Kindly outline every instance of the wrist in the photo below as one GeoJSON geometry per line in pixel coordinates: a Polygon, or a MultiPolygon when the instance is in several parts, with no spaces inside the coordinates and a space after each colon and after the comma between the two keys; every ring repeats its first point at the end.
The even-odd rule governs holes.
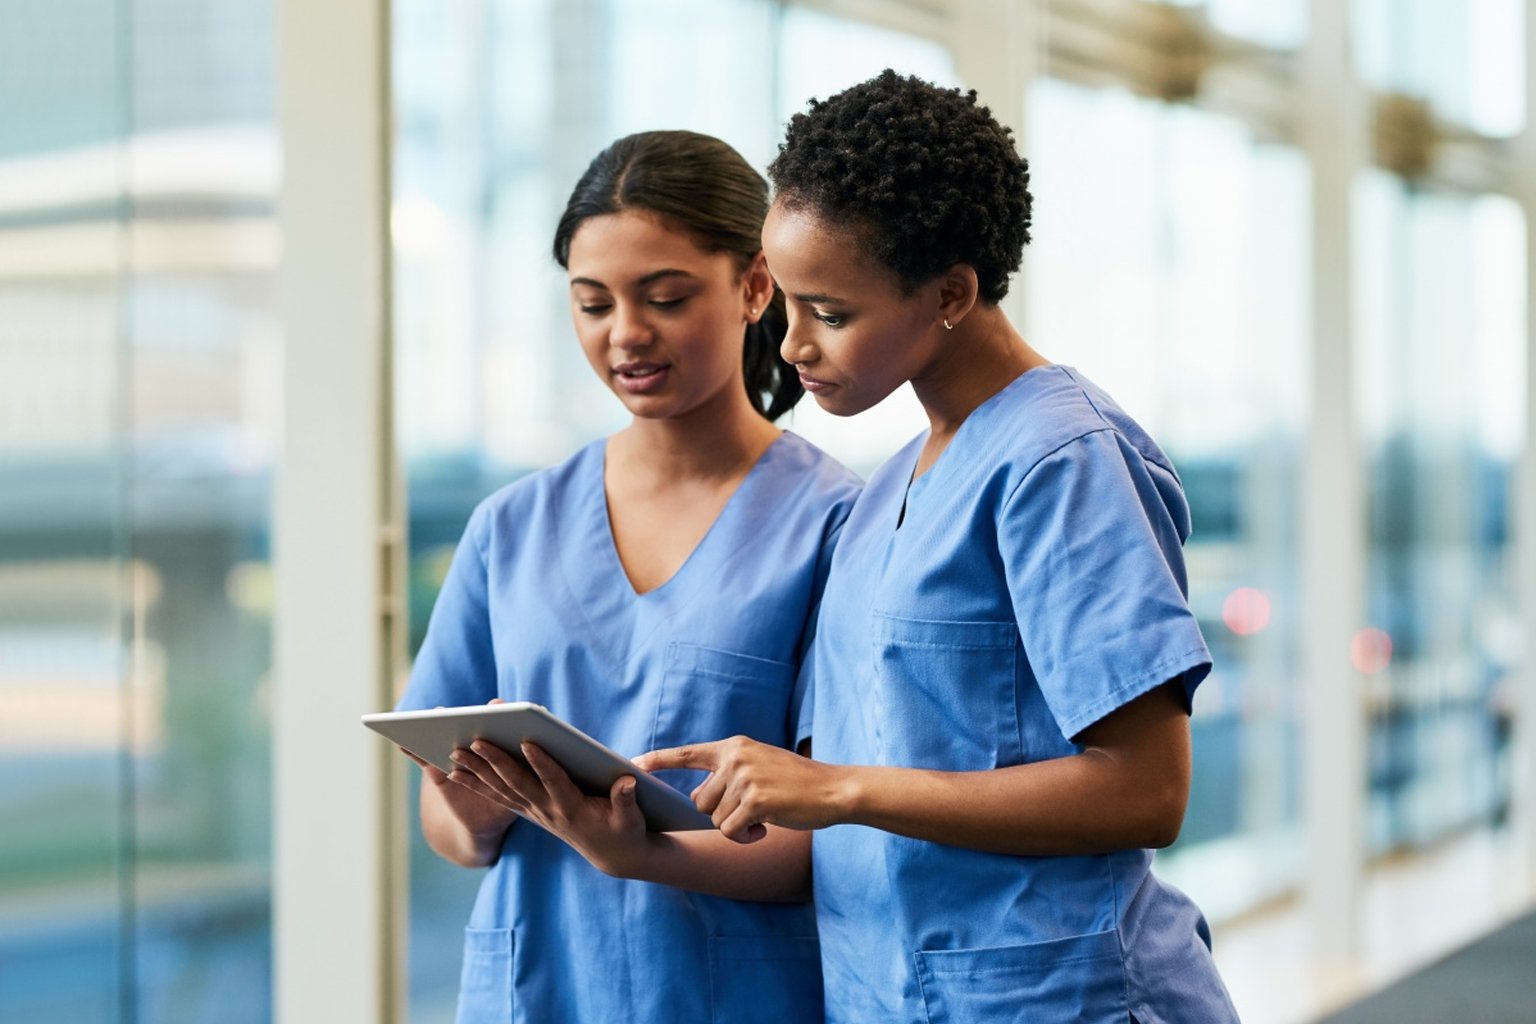
{"type": "Polygon", "coordinates": [[[655,864],[662,855],[660,848],[670,840],[665,834],[645,833],[643,840],[637,843],[618,843],[602,849],[578,851],[597,869],[610,877],[653,881],[655,864]]]}
{"type": "Polygon", "coordinates": [[[861,824],[867,811],[869,795],[864,772],[857,766],[837,766],[832,775],[827,801],[833,819],[826,824],[861,824]]]}

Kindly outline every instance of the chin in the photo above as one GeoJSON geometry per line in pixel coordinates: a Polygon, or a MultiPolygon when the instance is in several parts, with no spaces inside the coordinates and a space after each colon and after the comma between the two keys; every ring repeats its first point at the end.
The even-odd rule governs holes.
{"type": "Polygon", "coordinates": [[[812,394],[811,397],[822,410],[835,416],[846,418],[859,414],[872,407],[873,403],[866,403],[856,400],[850,401],[839,391],[831,395],[822,395],[812,394]]]}

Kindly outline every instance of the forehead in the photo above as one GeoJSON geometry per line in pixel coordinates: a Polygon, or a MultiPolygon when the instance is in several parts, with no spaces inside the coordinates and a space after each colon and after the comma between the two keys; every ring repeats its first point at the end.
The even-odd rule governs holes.
{"type": "Polygon", "coordinates": [[[614,283],[642,276],[658,269],[682,269],[702,276],[721,263],[730,266],[729,255],[703,251],[689,235],[660,217],[643,211],[627,210],[589,218],[578,227],[572,237],[567,260],[569,275],[614,283]]]}
{"type": "Polygon", "coordinates": [[[872,293],[882,294],[898,290],[893,275],[866,255],[857,231],[851,227],[830,222],[813,210],[776,203],[770,208],[763,230],[764,252],[770,271],[786,293],[792,295],[829,295],[851,300],[872,293]]]}

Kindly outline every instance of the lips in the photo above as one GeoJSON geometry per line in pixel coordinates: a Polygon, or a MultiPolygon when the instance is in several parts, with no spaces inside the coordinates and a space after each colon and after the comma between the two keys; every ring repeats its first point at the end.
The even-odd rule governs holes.
{"type": "Polygon", "coordinates": [[[836,386],[831,382],[821,380],[802,374],[798,376],[802,385],[807,392],[814,394],[825,392],[836,386]]]}
{"type": "Polygon", "coordinates": [[[670,369],[669,364],[645,361],[631,361],[616,366],[613,371],[619,386],[629,393],[642,394],[659,388],[665,381],[670,369]]]}

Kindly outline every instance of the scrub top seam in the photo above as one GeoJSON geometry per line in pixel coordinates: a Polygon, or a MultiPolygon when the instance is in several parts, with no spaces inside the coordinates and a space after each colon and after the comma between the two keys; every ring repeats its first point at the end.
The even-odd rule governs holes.
{"type": "MultiPolygon", "coordinates": [[[[1086,382],[1078,376],[1072,368],[1063,366],[1062,370],[1069,377],[1082,393],[1084,399],[1109,428],[1125,436],[1114,424],[1104,412],[1088,390],[1086,382]]],[[[1130,437],[1125,437],[1126,441],[1145,459],[1170,473],[1182,489],[1182,482],[1176,469],[1166,455],[1159,448],[1156,453],[1160,458],[1144,450],[1130,437]]]]}
{"type": "MultiPolygon", "coordinates": [[[[1115,425],[1106,421],[1099,426],[1084,430],[1064,440],[1059,444],[1040,455],[1024,472],[1021,478],[1008,493],[1003,501],[1004,510],[1013,503],[1022,489],[1043,462],[1072,445],[1094,435],[1106,432],[1123,436],[1115,425]]],[[[1140,449],[1134,449],[1140,454],[1140,449]]]]}

